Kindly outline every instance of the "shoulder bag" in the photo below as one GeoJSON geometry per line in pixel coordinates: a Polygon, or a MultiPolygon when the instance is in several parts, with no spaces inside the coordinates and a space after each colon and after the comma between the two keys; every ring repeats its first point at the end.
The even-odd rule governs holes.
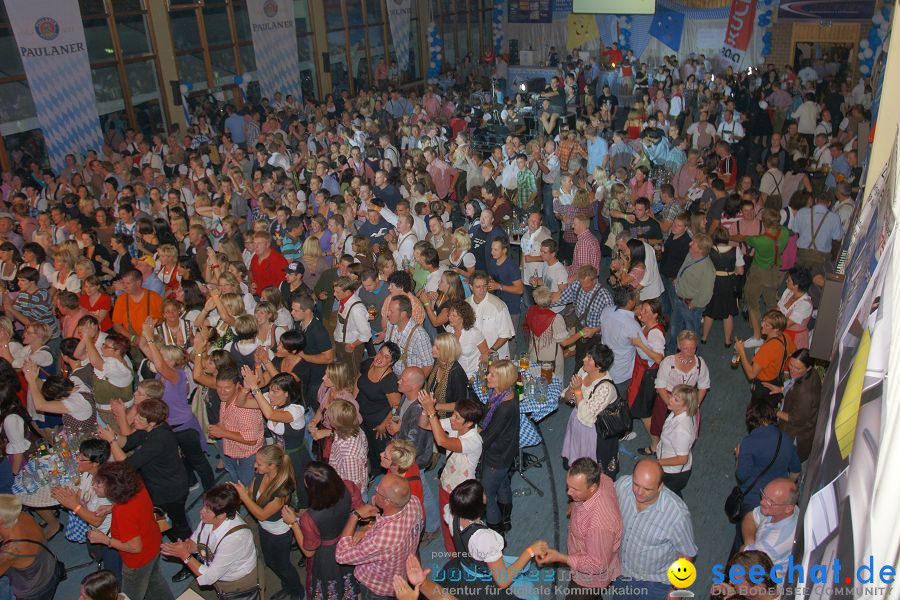
{"type": "Polygon", "coordinates": [[[597,428],[597,433],[605,438],[620,438],[631,431],[632,427],[632,422],[626,398],[619,395],[614,383],[609,379],[602,380],[613,386],[613,390],[617,398],[599,413],[596,424],[597,428]]]}
{"type": "Polygon", "coordinates": [[[741,511],[745,494],[751,490],[765,474],[769,472],[777,459],[779,454],[784,434],[778,429],[779,436],[775,451],[768,465],[752,482],[745,490],[742,489],[740,481],[734,486],[725,502],[724,508],[726,515],[730,522],[737,523],[741,517],[741,511]]]}

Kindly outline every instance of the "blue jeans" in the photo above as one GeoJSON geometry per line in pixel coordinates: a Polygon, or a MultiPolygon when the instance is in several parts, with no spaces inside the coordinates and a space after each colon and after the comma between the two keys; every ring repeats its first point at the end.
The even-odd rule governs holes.
{"type": "Polygon", "coordinates": [[[665,276],[661,276],[664,284],[664,292],[661,298],[664,314],[671,316],[673,311],[674,305],[678,300],[676,295],[674,282],[675,281],[665,276]]]}
{"type": "Polygon", "coordinates": [[[676,297],[673,309],[670,329],[669,332],[669,340],[667,344],[667,353],[674,353],[677,348],[677,337],[680,332],[684,330],[690,330],[695,332],[699,338],[702,334],[701,327],[703,311],[705,307],[688,308],[687,304],[682,300],[676,297]]]}
{"type": "Polygon", "coordinates": [[[557,238],[562,226],[555,216],[553,205],[553,185],[541,182],[542,188],[542,209],[544,225],[550,230],[552,237],[557,238]]]}
{"type": "Polygon", "coordinates": [[[423,492],[425,519],[425,531],[429,533],[440,530],[441,524],[441,519],[437,489],[438,482],[436,477],[437,469],[432,469],[429,471],[420,471],[423,492]]]}
{"type": "Polygon", "coordinates": [[[651,581],[644,581],[623,577],[619,577],[613,582],[614,596],[626,597],[636,600],[666,600],[672,588],[670,584],[651,581]]]}
{"type": "Polygon", "coordinates": [[[486,524],[489,526],[501,524],[502,516],[499,504],[512,504],[511,473],[510,467],[498,468],[483,465],[481,482],[484,488],[487,499],[486,524]]]}
{"type": "Polygon", "coordinates": [[[246,486],[249,486],[254,476],[255,470],[254,471],[255,456],[251,456],[244,458],[233,458],[225,455],[224,460],[224,466],[227,474],[231,481],[235,482],[239,481],[246,486]]]}
{"type": "Polygon", "coordinates": [[[368,589],[364,584],[360,583],[360,594],[361,600],[393,600],[396,596],[383,596],[375,593],[368,589]]]}

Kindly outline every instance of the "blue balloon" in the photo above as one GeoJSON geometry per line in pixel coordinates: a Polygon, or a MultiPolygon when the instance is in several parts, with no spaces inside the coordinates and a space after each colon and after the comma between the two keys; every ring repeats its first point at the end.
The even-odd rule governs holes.
{"type": "Polygon", "coordinates": [[[240,75],[235,75],[234,78],[234,83],[237,85],[241,85],[243,82],[243,77],[240,75]]]}
{"type": "Polygon", "coordinates": [[[184,84],[187,90],[190,91],[193,89],[193,84],[192,82],[188,82],[184,84]]]}

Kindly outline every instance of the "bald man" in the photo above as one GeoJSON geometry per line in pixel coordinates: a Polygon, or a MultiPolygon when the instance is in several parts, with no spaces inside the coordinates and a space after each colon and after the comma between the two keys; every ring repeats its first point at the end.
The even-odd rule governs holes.
{"type": "Polygon", "coordinates": [[[416,554],[423,526],[423,512],[419,502],[410,502],[411,495],[408,482],[400,476],[388,473],[376,486],[372,498],[372,503],[353,510],[337,544],[335,558],[340,564],[355,565],[354,576],[363,587],[362,598],[394,597],[393,579],[395,575],[405,575],[405,564],[408,557],[416,554]],[[370,519],[374,517],[374,524],[357,530],[360,519],[370,519]]]}
{"type": "Polygon", "coordinates": [[[388,426],[387,431],[394,439],[411,441],[414,446],[416,455],[415,461],[419,468],[422,478],[426,526],[426,534],[423,538],[426,542],[440,534],[440,510],[433,472],[427,472],[432,463],[434,450],[434,439],[429,430],[422,429],[419,425],[423,410],[418,401],[419,392],[424,388],[426,377],[424,371],[418,367],[407,367],[401,374],[397,383],[398,390],[402,395],[402,403],[391,412],[395,419],[388,426]]]}
{"type": "Polygon", "coordinates": [[[684,501],[662,483],[663,470],[655,459],[646,459],[637,463],[631,476],[620,477],[615,484],[623,525],[623,533],[620,551],[621,575],[613,584],[617,589],[617,595],[640,596],[648,600],[665,600],[672,588],[667,573],[669,566],[679,558],[693,559],[697,552],[690,515],[684,501]]]}
{"type": "Polygon", "coordinates": [[[799,514],[796,509],[798,489],[794,482],[787,478],[779,478],[768,483],[762,491],[760,505],[744,517],[741,525],[745,544],[743,550],[761,550],[771,558],[774,564],[786,566],[793,547],[794,537],[799,514]]]}

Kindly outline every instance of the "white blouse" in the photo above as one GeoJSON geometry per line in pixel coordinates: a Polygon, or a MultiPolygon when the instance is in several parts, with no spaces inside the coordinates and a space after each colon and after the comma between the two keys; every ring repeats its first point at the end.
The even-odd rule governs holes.
{"type": "MultiPolygon", "coordinates": [[[[594,427],[598,416],[604,409],[617,399],[617,391],[611,379],[608,384],[603,381],[609,377],[605,374],[591,384],[582,385],[582,399],[577,405],[576,418],[584,425],[588,427],[594,427]]],[[[588,376],[582,368],[577,374],[583,378],[588,376]]]]}

